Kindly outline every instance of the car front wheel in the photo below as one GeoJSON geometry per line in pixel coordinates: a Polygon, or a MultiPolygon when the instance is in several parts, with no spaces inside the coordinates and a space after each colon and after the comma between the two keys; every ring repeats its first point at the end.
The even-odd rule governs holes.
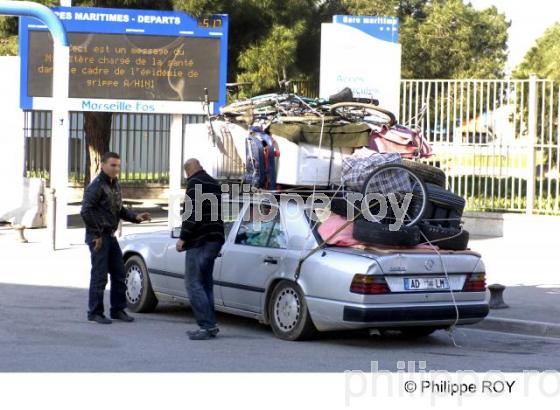
{"type": "Polygon", "coordinates": [[[127,259],[125,263],[125,272],[126,296],[128,308],[132,311],[138,313],[153,312],[157,305],[158,301],[153,291],[149,278],[147,269],[143,260],[140,256],[134,255],[127,259]]]}
{"type": "Polygon", "coordinates": [[[297,284],[289,281],[281,281],[274,289],[268,306],[271,325],[275,335],[281,339],[293,341],[309,339],[316,333],[316,329],[311,319],[303,293],[297,284]]]}

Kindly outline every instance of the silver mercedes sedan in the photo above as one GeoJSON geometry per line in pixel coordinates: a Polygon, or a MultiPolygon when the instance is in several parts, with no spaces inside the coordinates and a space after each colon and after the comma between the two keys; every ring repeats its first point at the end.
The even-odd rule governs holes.
{"type": "MultiPolygon", "coordinates": [[[[479,322],[488,314],[488,302],[486,296],[485,267],[480,255],[472,251],[404,250],[361,249],[324,246],[317,232],[317,225],[305,205],[285,195],[273,206],[266,198],[234,203],[224,217],[226,240],[214,266],[214,292],[216,309],[223,312],[253,318],[270,325],[278,338],[289,340],[309,339],[315,332],[351,329],[371,329],[380,333],[397,331],[407,336],[426,336],[439,329],[479,322]],[[263,222],[255,210],[264,206],[275,211],[274,218],[263,222]]],[[[133,312],[152,312],[160,300],[189,304],[184,281],[185,253],[176,252],[175,245],[179,229],[175,230],[123,236],[120,241],[125,261],[128,305],[133,312]]]]}

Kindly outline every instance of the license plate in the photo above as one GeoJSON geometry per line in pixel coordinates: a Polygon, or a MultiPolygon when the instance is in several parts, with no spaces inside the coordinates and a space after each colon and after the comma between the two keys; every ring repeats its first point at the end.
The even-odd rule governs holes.
{"type": "Polygon", "coordinates": [[[408,291],[425,290],[444,290],[449,289],[449,284],[446,278],[426,277],[421,278],[404,278],[404,289],[408,291]]]}

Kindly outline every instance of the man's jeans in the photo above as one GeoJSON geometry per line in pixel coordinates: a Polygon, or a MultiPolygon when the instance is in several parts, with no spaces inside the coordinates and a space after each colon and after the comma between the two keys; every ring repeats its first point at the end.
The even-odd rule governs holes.
{"type": "Polygon", "coordinates": [[[197,247],[186,249],[185,278],[185,284],[187,292],[194,315],[200,328],[207,329],[215,327],[216,323],[214,307],[213,284],[213,272],[214,262],[220,251],[222,245],[217,242],[209,242],[197,247]]]}
{"type": "Polygon", "coordinates": [[[110,273],[111,277],[111,289],[110,296],[111,308],[110,312],[112,314],[126,308],[126,287],[123,257],[122,252],[116,238],[110,235],[102,235],[102,247],[96,253],[91,239],[87,238],[86,242],[89,247],[91,255],[91,276],[89,294],[89,307],[88,316],[104,313],[104,305],[103,301],[105,288],[108,280],[107,274],[110,273]]]}

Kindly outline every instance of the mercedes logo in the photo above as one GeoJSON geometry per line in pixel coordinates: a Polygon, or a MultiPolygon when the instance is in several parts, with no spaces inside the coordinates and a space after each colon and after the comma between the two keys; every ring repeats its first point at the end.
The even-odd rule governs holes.
{"type": "Polygon", "coordinates": [[[427,259],[424,264],[426,270],[431,271],[434,265],[434,261],[431,259],[427,259]]]}

